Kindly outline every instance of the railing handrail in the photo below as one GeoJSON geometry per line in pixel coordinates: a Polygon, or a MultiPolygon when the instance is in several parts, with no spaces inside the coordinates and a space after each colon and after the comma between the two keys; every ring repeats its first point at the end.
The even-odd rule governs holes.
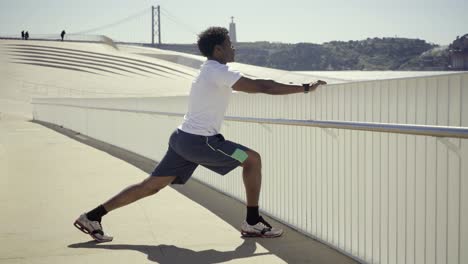
{"type": "MultiPolygon", "coordinates": [[[[403,134],[418,135],[441,137],[464,138],[468,138],[468,128],[448,126],[430,126],[424,125],[383,123],[363,122],[337,121],[325,120],[327,121],[309,120],[283,119],[257,118],[226,116],[223,120],[237,122],[244,122],[264,124],[288,125],[314,127],[339,129],[356,130],[374,132],[382,132],[403,134]]],[[[186,114],[181,113],[139,110],[134,110],[118,108],[112,108],[89,106],[84,106],[69,104],[60,104],[36,102],[33,101],[32,104],[43,105],[50,105],[71,107],[110,111],[128,112],[168,116],[182,117],[186,114]]]]}

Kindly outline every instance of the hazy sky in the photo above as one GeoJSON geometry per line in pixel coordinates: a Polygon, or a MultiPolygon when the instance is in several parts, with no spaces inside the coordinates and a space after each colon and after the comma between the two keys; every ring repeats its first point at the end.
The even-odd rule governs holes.
{"type": "Polygon", "coordinates": [[[150,42],[151,34],[151,22],[150,9],[151,5],[161,5],[163,11],[161,19],[162,29],[162,41],[168,43],[195,43],[197,33],[211,25],[228,27],[230,17],[234,15],[237,28],[238,41],[272,41],[290,43],[306,42],[319,43],[335,40],[360,40],[369,37],[395,37],[418,38],[441,45],[449,44],[456,36],[468,33],[468,0],[462,0],[334,0],[292,0],[288,1],[270,0],[234,0],[230,1],[214,0],[72,0],[0,0],[0,35],[18,35],[21,30],[28,30],[32,38],[36,34],[59,34],[63,28],[69,33],[76,33],[113,23],[143,11],[139,16],[117,26],[88,33],[89,34],[103,34],[117,40],[150,42]]]}

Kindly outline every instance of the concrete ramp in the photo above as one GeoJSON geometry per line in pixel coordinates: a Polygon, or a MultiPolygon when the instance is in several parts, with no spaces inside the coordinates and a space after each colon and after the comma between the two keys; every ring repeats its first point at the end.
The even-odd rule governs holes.
{"type": "MultiPolygon", "coordinates": [[[[2,215],[0,222],[0,263],[210,263],[355,263],[351,259],[340,254],[330,248],[289,229],[284,237],[277,239],[242,239],[237,229],[229,222],[242,220],[243,215],[238,214],[235,220],[230,214],[236,212],[225,196],[215,193],[207,199],[207,192],[203,191],[206,200],[220,201],[214,213],[169,186],[156,195],[110,213],[103,221],[104,229],[114,236],[114,242],[98,244],[71,225],[79,214],[95,206],[128,185],[139,182],[148,174],[117,158],[21,117],[2,114],[0,120],[0,208],[2,215]],[[226,221],[218,215],[228,215],[231,220],[226,221]]],[[[187,190],[196,196],[197,190],[190,186],[187,190]]],[[[91,140],[80,135],[81,140],[91,140]]]]}
{"type": "Polygon", "coordinates": [[[105,228],[115,236],[113,243],[97,244],[71,224],[78,215],[130,184],[138,182],[146,177],[146,173],[116,158],[39,125],[17,117],[2,115],[0,122],[0,208],[2,215],[0,222],[0,263],[146,263],[153,261],[157,263],[215,263],[233,261],[240,263],[286,263],[252,240],[245,240],[240,237],[239,232],[206,209],[170,188],[166,188],[157,195],[140,201],[123,209],[110,213],[103,223],[105,228]]]}

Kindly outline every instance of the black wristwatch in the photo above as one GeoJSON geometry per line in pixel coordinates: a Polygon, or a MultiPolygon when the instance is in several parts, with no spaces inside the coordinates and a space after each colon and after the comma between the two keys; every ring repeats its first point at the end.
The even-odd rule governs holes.
{"type": "Polygon", "coordinates": [[[308,93],[310,89],[310,84],[309,83],[305,83],[301,85],[304,87],[304,93],[308,93]]]}

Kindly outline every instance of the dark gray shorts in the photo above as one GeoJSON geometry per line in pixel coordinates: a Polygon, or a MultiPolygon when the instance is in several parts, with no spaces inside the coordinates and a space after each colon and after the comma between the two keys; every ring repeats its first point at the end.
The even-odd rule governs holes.
{"type": "Polygon", "coordinates": [[[178,177],[171,184],[185,184],[199,165],[209,169],[219,174],[224,175],[228,173],[237,167],[248,158],[246,151],[250,149],[234,142],[228,141],[220,134],[212,136],[203,136],[191,134],[178,129],[171,134],[169,141],[169,146],[167,152],[163,158],[152,173],[151,176],[174,176],[178,177]]]}

